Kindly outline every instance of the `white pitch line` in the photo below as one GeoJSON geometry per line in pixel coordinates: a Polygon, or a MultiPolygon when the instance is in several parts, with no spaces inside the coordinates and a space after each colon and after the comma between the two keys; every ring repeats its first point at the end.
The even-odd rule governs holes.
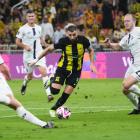
{"type": "Polygon", "coordinates": [[[7,118],[13,118],[19,115],[9,115],[7,116],[1,116],[0,119],[7,118]]]}
{"type": "MultiPolygon", "coordinates": [[[[115,107],[114,109],[112,106],[112,109],[107,109],[106,107],[106,110],[97,110],[99,111],[95,110],[93,111],[89,110],[85,111],[86,110],[82,111],[73,111],[72,113],[76,114],[79,113],[87,113],[94,112],[92,113],[101,112],[111,112],[122,111],[126,111],[131,109],[125,108],[120,108],[119,106],[119,109],[115,107]]],[[[19,116],[17,115],[8,115],[6,116],[0,116],[0,119],[7,118],[13,118],[19,116]]],[[[94,108],[98,109],[103,108],[103,106],[101,107],[70,107],[73,108],[82,108],[80,109],[84,108],[88,108],[89,109],[94,108]]],[[[47,108],[28,108],[31,110],[39,110],[43,109],[43,110],[47,108]]],[[[42,114],[34,114],[37,115],[47,115],[44,113],[42,114]]]]}
{"type": "MultiPolygon", "coordinates": [[[[91,106],[83,107],[75,107],[69,106],[69,108],[74,109],[105,109],[103,108],[108,109],[108,108],[112,109],[121,108],[125,109],[129,109],[129,107],[127,106],[93,106],[89,107],[91,106]]],[[[48,110],[51,109],[46,107],[44,108],[45,107],[38,108],[40,107],[34,107],[36,108],[32,107],[34,108],[30,107],[26,109],[33,110],[48,110]]],[[[8,108],[6,109],[0,109],[0,111],[7,111],[7,110],[11,111],[13,110],[8,108]]]]}

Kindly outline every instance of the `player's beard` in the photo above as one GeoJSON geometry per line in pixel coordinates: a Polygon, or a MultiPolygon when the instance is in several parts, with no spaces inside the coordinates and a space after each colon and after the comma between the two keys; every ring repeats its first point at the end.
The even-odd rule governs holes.
{"type": "Polygon", "coordinates": [[[77,39],[77,37],[73,39],[71,39],[72,44],[73,43],[76,43],[77,39]]]}

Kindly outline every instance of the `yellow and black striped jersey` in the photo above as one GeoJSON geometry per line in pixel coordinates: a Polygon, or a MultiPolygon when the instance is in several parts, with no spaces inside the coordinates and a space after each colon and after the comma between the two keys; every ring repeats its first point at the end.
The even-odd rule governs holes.
{"type": "Polygon", "coordinates": [[[69,71],[80,71],[82,69],[84,53],[86,49],[88,49],[90,47],[90,43],[89,41],[86,37],[82,36],[77,36],[76,40],[72,41],[67,37],[61,38],[58,43],[54,45],[55,50],[56,49],[60,49],[62,50],[62,54],[60,58],[58,63],[58,67],[59,67],[63,68],[69,71]]]}

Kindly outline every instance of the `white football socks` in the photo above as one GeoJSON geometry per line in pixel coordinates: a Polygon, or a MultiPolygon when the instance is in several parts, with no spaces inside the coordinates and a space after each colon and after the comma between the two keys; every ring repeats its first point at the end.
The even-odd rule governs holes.
{"type": "MultiPolygon", "coordinates": [[[[42,76],[43,86],[49,79],[49,77],[47,76],[43,77],[42,76]]],[[[47,87],[49,88],[45,89],[45,91],[47,95],[47,96],[51,95],[50,87],[47,87]]]]}
{"type": "Polygon", "coordinates": [[[42,127],[46,125],[47,123],[43,121],[42,121],[35,116],[24,108],[25,107],[21,106],[17,108],[16,111],[19,116],[25,120],[32,123],[36,125],[38,125],[42,127]]]}
{"type": "Polygon", "coordinates": [[[136,109],[138,109],[138,96],[135,94],[131,92],[126,95],[129,100],[131,101],[135,108],[136,109]]]}
{"type": "Polygon", "coordinates": [[[23,85],[25,85],[32,79],[28,79],[27,75],[26,74],[23,81],[23,85]]]}

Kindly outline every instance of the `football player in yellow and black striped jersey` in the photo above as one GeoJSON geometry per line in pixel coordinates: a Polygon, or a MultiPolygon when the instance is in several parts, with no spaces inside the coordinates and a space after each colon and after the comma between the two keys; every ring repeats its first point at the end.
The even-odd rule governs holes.
{"type": "Polygon", "coordinates": [[[55,110],[59,107],[63,105],[66,101],[71,93],[72,93],[78,82],[80,77],[83,63],[83,59],[86,48],[87,49],[89,53],[90,61],[91,62],[90,67],[91,71],[92,71],[96,72],[96,69],[93,63],[93,58],[94,52],[91,46],[89,41],[86,37],[78,35],[78,33],[77,28],[75,24],[69,23],[65,28],[65,32],[66,36],[65,37],[60,39],[58,43],[53,45],[49,45],[46,48],[37,59],[32,61],[31,65],[35,64],[35,63],[49,52],[55,49],[60,49],[62,50],[62,54],[59,60],[57,69],[54,76],[52,81],[50,87],[52,94],[57,94],[59,93],[61,88],[65,81],[65,85],[66,85],[61,97],[57,100],[56,104],[52,107],[50,111],[50,115],[51,117],[55,117],[55,110]]]}

